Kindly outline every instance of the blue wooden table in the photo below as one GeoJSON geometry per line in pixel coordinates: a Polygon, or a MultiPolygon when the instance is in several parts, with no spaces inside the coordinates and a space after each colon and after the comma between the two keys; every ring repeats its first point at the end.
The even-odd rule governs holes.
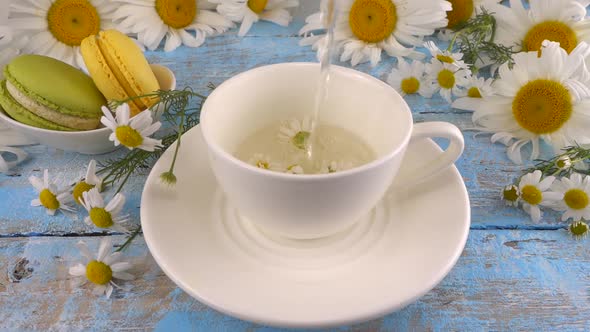
{"type": "MultiPolygon", "coordinates": [[[[454,269],[437,287],[417,302],[400,311],[374,321],[337,329],[341,331],[469,330],[590,330],[590,242],[572,240],[555,213],[546,213],[540,223],[533,223],[523,211],[504,206],[499,197],[500,187],[511,182],[522,169],[506,159],[504,146],[490,144],[488,137],[465,132],[466,151],[457,164],[468,189],[472,206],[472,224],[466,248],[454,269]]],[[[26,148],[32,158],[9,174],[0,174],[0,330],[103,330],[107,329],[180,331],[186,330],[269,331],[274,329],[235,319],[215,311],[196,301],[173,284],[153,261],[142,238],[138,237],[126,251],[136,266],[132,272],[138,276],[128,291],[116,290],[110,299],[92,296],[88,290],[71,286],[67,269],[81,257],[74,244],[82,239],[95,249],[102,237],[110,236],[117,245],[126,240],[122,234],[100,232],[78,220],[73,220],[63,215],[48,217],[43,209],[29,207],[36,194],[27,179],[32,175],[40,176],[46,167],[54,174],[71,177],[82,175],[91,157],[57,150],[37,144],[26,148]]],[[[166,65],[176,73],[179,88],[189,86],[198,92],[207,93],[208,82],[217,84],[245,70],[266,64],[299,61],[315,61],[315,54],[309,47],[299,47],[297,34],[305,16],[315,9],[313,4],[298,9],[295,20],[289,28],[282,28],[265,22],[257,23],[246,37],[238,37],[235,30],[207,40],[204,46],[196,49],[182,47],[171,53],[147,52],[150,62],[166,65]]],[[[448,120],[463,129],[472,127],[470,112],[454,110],[441,98],[407,97],[416,121],[448,120]]],[[[135,224],[139,224],[140,194],[149,169],[142,169],[130,179],[125,191],[128,196],[126,208],[135,224]]],[[[393,59],[386,57],[375,69],[363,64],[357,68],[384,80],[394,63],[393,59]]],[[[125,151],[94,157],[99,161],[122,155],[125,151]]]]}

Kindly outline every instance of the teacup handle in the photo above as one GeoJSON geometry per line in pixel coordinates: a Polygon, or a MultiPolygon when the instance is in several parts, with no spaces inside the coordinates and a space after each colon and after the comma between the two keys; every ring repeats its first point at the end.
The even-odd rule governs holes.
{"type": "Polygon", "coordinates": [[[429,161],[413,170],[408,176],[401,179],[397,179],[395,183],[396,187],[407,187],[422,182],[446,169],[454,163],[461,155],[464,149],[464,138],[460,130],[454,125],[447,122],[442,122],[434,121],[434,122],[415,123],[410,141],[426,138],[444,138],[449,140],[449,146],[443,153],[433,160],[429,161]]]}

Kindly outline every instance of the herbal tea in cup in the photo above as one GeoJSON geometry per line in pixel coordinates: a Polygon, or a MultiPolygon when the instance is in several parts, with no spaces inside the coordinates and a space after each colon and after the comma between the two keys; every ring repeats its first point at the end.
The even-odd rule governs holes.
{"type": "Polygon", "coordinates": [[[399,168],[410,140],[428,137],[440,137],[449,139],[450,143],[447,149],[434,160],[429,156],[424,156],[424,165],[415,169],[412,175],[395,182],[409,185],[425,179],[447,168],[462,154],[463,138],[459,130],[451,124],[443,122],[412,123],[412,116],[408,106],[400,95],[390,86],[371,76],[352,69],[332,65],[327,96],[323,106],[317,135],[319,150],[314,145],[313,159],[302,157],[306,139],[305,120],[313,108],[321,67],[315,63],[285,63],[256,68],[235,76],[218,86],[205,101],[201,114],[202,133],[208,149],[212,171],[229,201],[241,215],[268,232],[291,238],[308,239],[329,236],[347,229],[373,208],[390,187],[399,168]]]}
{"type": "Polygon", "coordinates": [[[329,125],[319,125],[314,134],[318,136],[315,140],[314,155],[310,159],[307,149],[311,131],[311,120],[307,116],[300,120],[295,118],[271,124],[247,137],[237,148],[234,156],[259,168],[277,172],[296,174],[325,174],[348,170],[357,167],[375,160],[377,155],[363,139],[352,132],[345,129],[329,125]]]}

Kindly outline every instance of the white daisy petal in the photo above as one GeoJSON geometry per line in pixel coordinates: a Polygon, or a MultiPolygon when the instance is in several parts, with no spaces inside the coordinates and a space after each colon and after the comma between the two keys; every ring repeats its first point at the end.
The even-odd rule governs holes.
{"type": "Polygon", "coordinates": [[[113,271],[113,277],[117,279],[128,281],[133,280],[135,279],[134,275],[131,274],[127,272],[117,272],[113,271]]]}
{"type": "MultiPolygon", "coordinates": [[[[59,11],[64,2],[52,0],[23,0],[18,3],[12,2],[10,9],[10,16],[7,20],[8,25],[14,29],[14,34],[19,36],[19,39],[29,39],[32,41],[25,44],[23,48],[26,53],[40,54],[52,57],[79,68],[84,68],[85,66],[80,52],[79,45],[82,39],[77,37],[72,40],[72,36],[64,36],[63,29],[50,25],[56,23],[47,19],[49,11],[59,11]]],[[[89,24],[91,28],[96,24],[95,29],[104,29],[112,27],[111,20],[111,15],[115,7],[106,2],[95,0],[87,1],[88,10],[94,10],[98,15],[98,20],[91,18],[82,18],[84,24],[89,24]]],[[[87,29],[92,32],[94,29],[87,29]]]]}
{"type": "Polygon", "coordinates": [[[113,14],[113,19],[124,29],[137,34],[139,42],[151,50],[155,50],[164,39],[164,50],[168,52],[174,50],[179,46],[183,44],[190,47],[197,47],[203,44],[205,37],[214,33],[221,33],[234,25],[231,21],[219,14],[212,11],[215,5],[207,1],[196,1],[196,7],[186,6],[182,8],[184,12],[167,17],[159,15],[155,0],[139,1],[129,0],[117,8],[113,14]],[[169,22],[179,17],[192,17],[192,22],[169,22]],[[179,26],[185,26],[182,28],[174,28],[179,26]],[[194,32],[194,37],[190,32],[194,32]]]}
{"type": "Polygon", "coordinates": [[[84,276],[86,273],[86,267],[82,264],[77,264],[69,268],[69,274],[76,276],[84,276]]]}
{"type": "Polygon", "coordinates": [[[112,246],[112,242],[110,238],[108,237],[104,237],[101,241],[100,243],[98,252],[96,260],[99,261],[103,261],[107,254],[107,252],[111,250],[112,246]]]}
{"type": "Polygon", "coordinates": [[[586,46],[583,42],[574,54],[568,54],[554,42],[543,41],[541,56],[536,52],[521,53],[514,55],[514,65],[512,69],[505,64],[499,68],[499,77],[492,85],[482,80],[475,81],[471,79],[471,86],[477,86],[482,96],[476,107],[472,121],[483,131],[493,133],[509,133],[515,141],[507,149],[508,157],[516,163],[522,163],[521,148],[530,142],[532,147],[530,159],[536,159],[541,153],[540,139],[550,145],[556,152],[567,146],[583,142],[590,141],[590,137],[584,129],[587,115],[586,101],[590,92],[590,74],[586,66],[579,58],[586,53],[586,46]],[[529,114],[534,107],[529,104],[541,100],[548,113],[546,118],[542,119],[533,114],[529,114]],[[561,115],[568,112],[568,116],[561,115]]]}
{"type": "MultiPolygon", "coordinates": [[[[395,11],[395,25],[387,28],[388,30],[382,35],[377,35],[372,31],[367,31],[360,25],[350,22],[351,18],[364,15],[355,5],[356,0],[342,0],[336,2],[336,16],[334,26],[334,40],[336,52],[340,57],[341,61],[350,61],[353,66],[369,61],[373,67],[380,62],[383,50],[387,55],[406,57],[417,59],[423,57],[423,54],[414,50],[413,46],[421,46],[423,37],[433,34],[435,29],[447,26],[446,10],[450,10],[451,6],[449,2],[441,0],[423,1],[414,1],[392,0],[391,5],[379,7],[380,12],[378,17],[388,18],[390,11],[395,11]]],[[[302,45],[312,45],[318,52],[318,57],[325,53],[327,45],[325,32],[326,24],[322,18],[321,11],[307,17],[305,26],[299,32],[303,36],[302,45]],[[315,31],[319,31],[317,35],[311,35],[315,31]]],[[[322,0],[320,7],[327,8],[327,0],[322,0]]],[[[387,22],[376,22],[387,27],[387,22]]]]}

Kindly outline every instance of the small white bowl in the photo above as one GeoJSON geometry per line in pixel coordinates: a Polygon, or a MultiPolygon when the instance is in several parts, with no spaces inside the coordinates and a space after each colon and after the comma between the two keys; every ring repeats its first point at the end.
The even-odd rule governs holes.
{"type": "MultiPolygon", "coordinates": [[[[105,127],[93,130],[68,132],[44,129],[31,126],[16,121],[7,115],[0,106],[0,121],[3,121],[11,127],[24,135],[33,139],[45,145],[66,151],[77,152],[83,154],[93,155],[111,152],[118,148],[109,140],[109,136],[112,132],[110,129],[105,127]]],[[[161,90],[174,90],[176,87],[176,80],[173,72],[168,68],[164,66],[151,63],[151,67],[159,83],[161,90]]],[[[159,117],[163,111],[163,105],[161,104],[153,110],[154,117],[159,117]]]]}

